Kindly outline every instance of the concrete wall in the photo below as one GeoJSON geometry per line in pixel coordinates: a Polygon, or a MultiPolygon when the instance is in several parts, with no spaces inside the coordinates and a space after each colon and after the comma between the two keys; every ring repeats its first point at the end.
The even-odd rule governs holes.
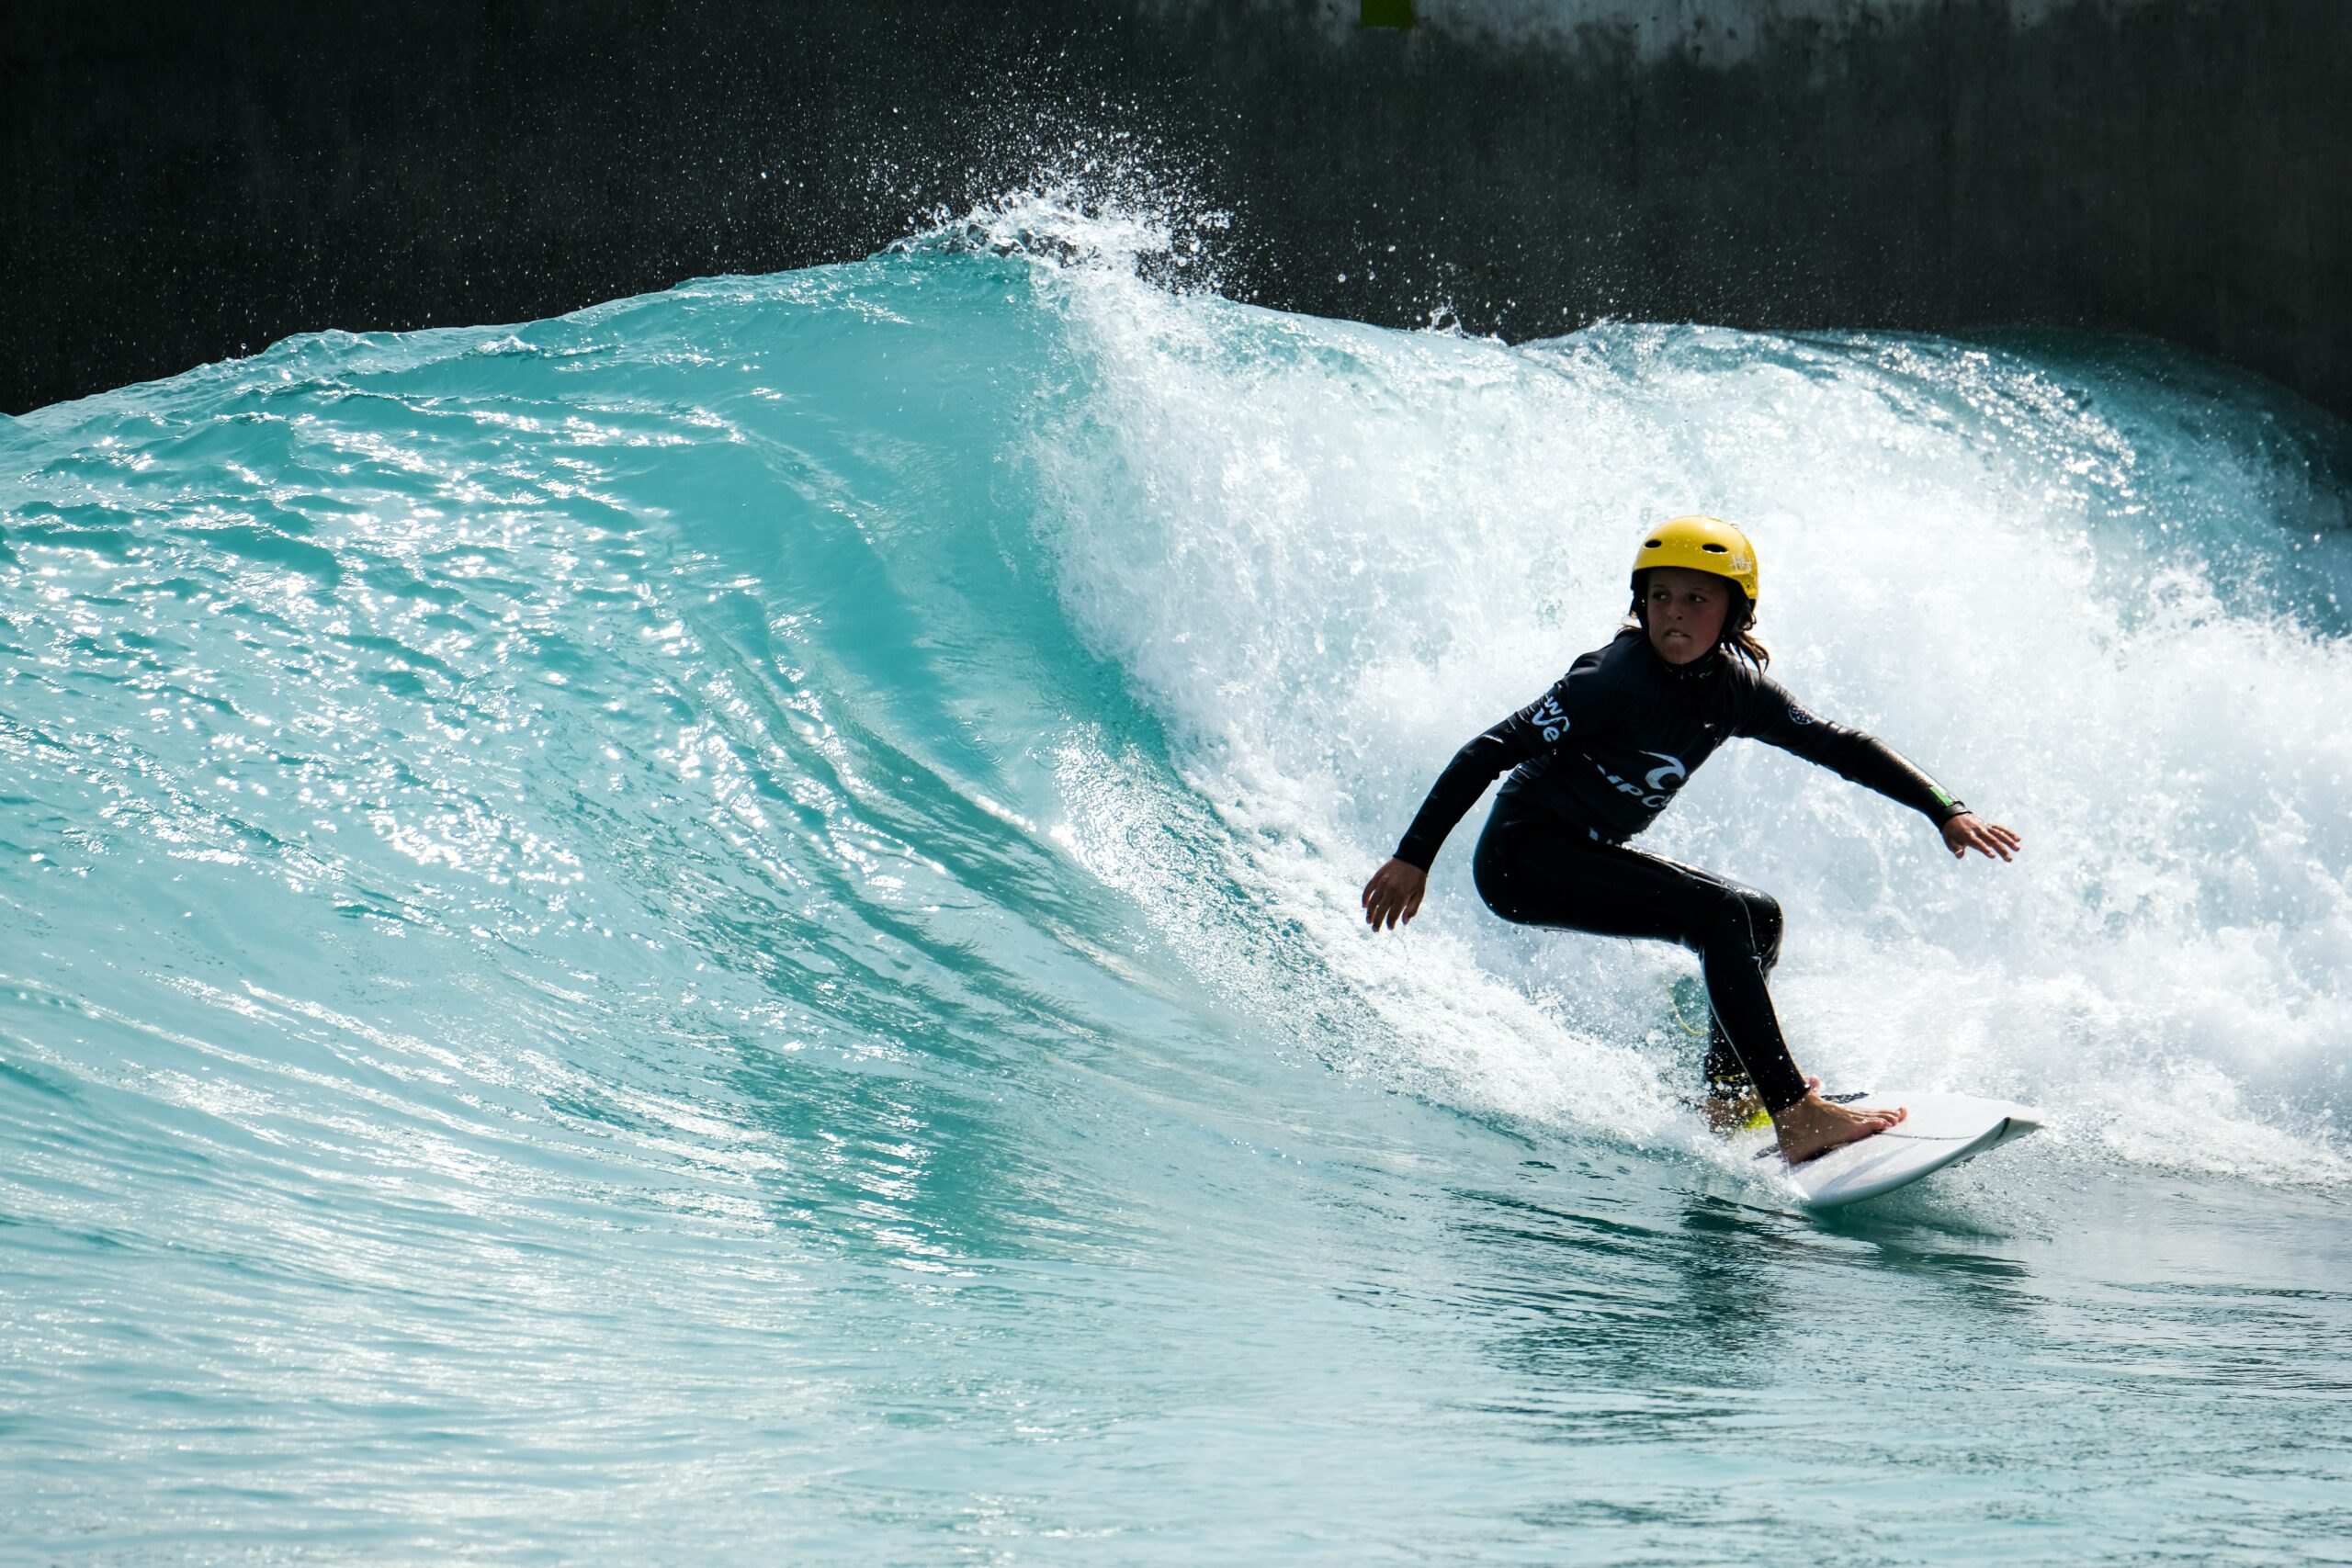
{"type": "Polygon", "coordinates": [[[1355,0],[418,0],[380,9],[228,0],[199,6],[22,0],[0,16],[0,407],[16,411],[257,347],[289,332],[522,320],[715,271],[765,271],[867,254],[940,201],[957,208],[1027,177],[1043,153],[1075,145],[1127,147],[1236,219],[1220,249],[1227,288],[1283,307],[1403,324],[1449,304],[1472,329],[1545,335],[1601,315],[1761,325],[1946,328],[2041,321],[2137,328],[2234,360],[2352,413],[2351,5],[2314,0],[1423,0],[1410,31],[1363,29],[1355,0]]]}

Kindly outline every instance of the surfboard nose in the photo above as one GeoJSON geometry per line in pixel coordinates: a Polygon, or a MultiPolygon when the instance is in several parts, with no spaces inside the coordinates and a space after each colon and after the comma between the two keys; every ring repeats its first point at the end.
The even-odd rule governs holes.
{"type": "Polygon", "coordinates": [[[1863,1109],[1906,1104],[1911,1115],[1899,1126],[1830,1150],[1815,1159],[1787,1169],[1787,1176],[1809,1208],[1835,1208],[1878,1196],[2041,1128],[2043,1113],[2023,1105],[1941,1091],[1902,1093],[1877,1092],[1855,1098],[1853,1103],[1863,1109]]]}

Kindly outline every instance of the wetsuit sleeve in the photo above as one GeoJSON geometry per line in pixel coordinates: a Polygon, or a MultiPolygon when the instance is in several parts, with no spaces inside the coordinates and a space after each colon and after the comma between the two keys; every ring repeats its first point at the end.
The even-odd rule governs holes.
{"type": "Polygon", "coordinates": [[[1838,726],[1809,712],[1774,681],[1760,681],[1750,721],[1740,732],[1822,766],[1926,816],[1939,825],[1966,812],[1967,807],[1895,751],[1868,733],[1838,726]]]}
{"type": "Polygon", "coordinates": [[[1574,728],[1581,734],[1598,727],[1610,710],[1612,693],[1599,680],[1588,656],[1536,701],[1488,728],[1461,748],[1437,780],[1394,855],[1427,872],[1449,832],[1498,775],[1555,749],[1574,728]]]}

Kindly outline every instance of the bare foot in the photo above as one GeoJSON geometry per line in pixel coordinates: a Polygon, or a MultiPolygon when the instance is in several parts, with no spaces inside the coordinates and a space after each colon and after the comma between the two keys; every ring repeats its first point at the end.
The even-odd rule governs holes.
{"type": "MultiPolygon", "coordinates": [[[[1711,1093],[1702,1103],[1702,1112],[1711,1130],[1719,1134],[1728,1134],[1763,1124],[1769,1120],[1760,1100],[1751,1088],[1734,1094],[1711,1093]]],[[[1807,1074],[1804,1080],[1808,1090],[1817,1092],[1821,1087],[1821,1079],[1807,1074]]]]}
{"type": "Polygon", "coordinates": [[[1775,1123],[1782,1156],[1792,1166],[1815,1158],[1829,1150],[1882,1133],[1900,1123],[1907,1115],[1907,1109],[1859,1111],[1823,1100],[1815,1091],[1780,1115],[1775,1123]]]}

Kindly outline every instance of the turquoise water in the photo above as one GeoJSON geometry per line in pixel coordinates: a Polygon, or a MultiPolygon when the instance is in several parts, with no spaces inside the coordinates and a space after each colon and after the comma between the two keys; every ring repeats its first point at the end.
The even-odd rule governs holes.
{"type": "Polygon", "coordinates": [[[2352,1090],[2344,1069],[2352,938],[2345,432],[2284,397],[2153,345],[1604,327],[1523,347],[1287,316],[1138,281],[1169,243],[1148,220],[1011,207],[860,265],[687,286],[523,327],[293,339],[254,357],[0,423],[0,1531],[17,1560],[137,1562],[1485,1562],[2342,1561],[2352,1455],[2352,1090]],[[1353,898],[1453,748],[1608,633],[1638,519],[1702,506],[1743,519],[1762,543],[1774,671],[1820,710],[1879,731],[2028,840],[2019,864],[1952,866],[1917,819],[1775,752],[1731,748],[1649,841],[1776,892],[1791,917],[1778,993],[1802,1063],[1838,1084],[1970,1089],[2047,1107],[2048,1133],[1875,1207],[1817,1219],[1713,1146],[1683,1103],[1698,1054],[1669,1002],[1684,954],[1508,929],[1476,907],[1460,829],[1408,933],[1364,933],[1353,898]]]}

